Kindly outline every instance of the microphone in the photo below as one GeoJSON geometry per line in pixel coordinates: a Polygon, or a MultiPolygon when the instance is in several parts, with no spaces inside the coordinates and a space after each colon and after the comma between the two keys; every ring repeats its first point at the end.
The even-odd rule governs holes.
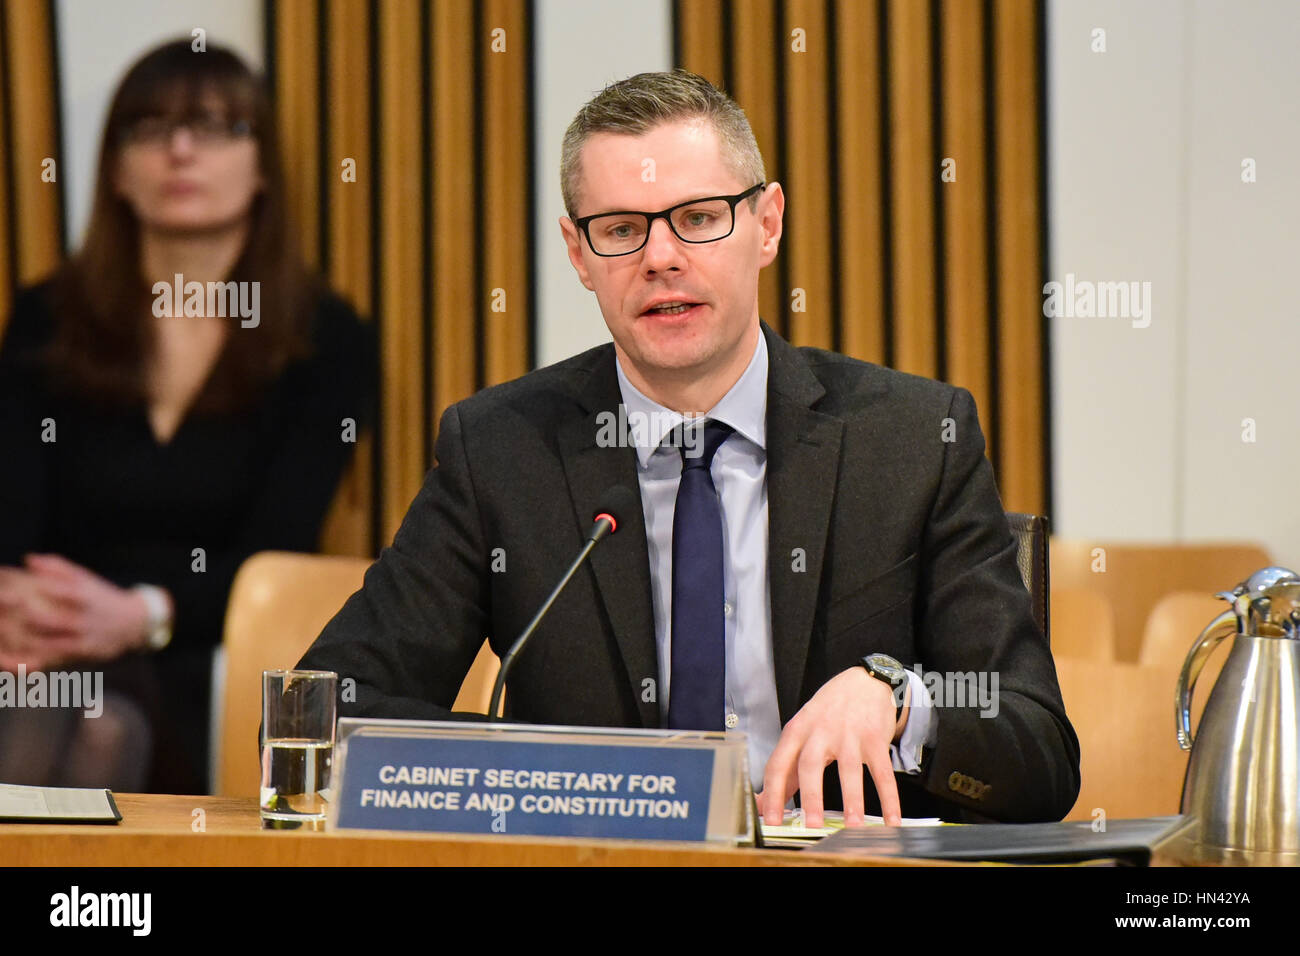
{"type": "Polygon", "coordinates": [[[514,642],[503,659],[495,682],[488,714],[489,721],[499,721],[498,709],[507,677],[516,657],[529,640],[540,622],[576,571],[586,560],[597,543],[616,531],[629,514],[634,513],[639,506],[638,498],[624,485],[615,485],[607,489],[600,498],[593,516],[593,524],[582,550],[520,635],[514,642]]]}

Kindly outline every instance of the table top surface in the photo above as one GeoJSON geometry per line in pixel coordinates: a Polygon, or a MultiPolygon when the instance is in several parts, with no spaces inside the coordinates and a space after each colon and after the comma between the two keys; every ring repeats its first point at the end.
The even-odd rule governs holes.
{"type": "Polygon", "coordinates": [[[439,834],[347,831],[318,832],[262,830],[257,802],[252,798],[118,793],[113,795],[123,818],[118,824],[0,824],[0,866],[181,866],[532,865],[785,866],[915,866],[954,865],[940,862],[819,853],[807,850],[761,849],[690,843],[522,836],[505,834],[439,834]]]}

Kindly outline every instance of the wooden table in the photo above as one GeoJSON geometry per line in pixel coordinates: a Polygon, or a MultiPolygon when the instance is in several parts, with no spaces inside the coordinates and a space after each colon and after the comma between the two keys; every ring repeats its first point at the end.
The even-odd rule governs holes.
{"type": "Polygon", "coordinates": [[[0,866],[369,866],[373,865],[526,866],[917,866],[952,865],[930,861],[856,857],[791,850],[762,850],[667,842],[607,841],[545,837],[335,832],[266,831],[261,828],[257,802],[250,798],[138,794],[114,794],[123,819],[116,825],[0,824],[0,866]]]}

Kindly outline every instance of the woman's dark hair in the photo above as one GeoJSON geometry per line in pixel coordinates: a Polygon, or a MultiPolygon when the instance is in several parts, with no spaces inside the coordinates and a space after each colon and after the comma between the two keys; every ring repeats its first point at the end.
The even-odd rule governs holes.
{"type": "Polygon", "coordinates": [[[194,117],[204,113],[203,100],[214,96],[226,105],[226,121],[247,123],[258,146],[258,162],[264,185],[252,201],[247,243],[226,281],[260,281],[259,324],[244,328],[236,316],[212,375],[195,402],[194,412],[230,412],[246,406],[290,361],[309,353],[310,322],[322,288],[299,260],[287,216],[283,171],[270,99],[261,81],[234,52],[214,46],[196,53],[187,38],[163,45],[146,54],[126,74],[111,101],[100,149],[93,203],[83,245],[56,274],[52,289],[55,327],[47,357],[53,381],[62,389],[116,405],[147,404],[146,363],[153,350],[152,282],[173,277],[144,277],[141,270],[140,225],[132,208],[113,188],[113,170],[133,125],[147,117],[194,117]]]}

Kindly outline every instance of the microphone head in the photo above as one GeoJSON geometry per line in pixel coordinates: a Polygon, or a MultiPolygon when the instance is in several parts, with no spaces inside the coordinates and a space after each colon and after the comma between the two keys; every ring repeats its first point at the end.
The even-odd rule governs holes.
{"type": "Polygon", "coordinates": [[[610,533],[613,533],[622,522],[639,507],[638,497],[625,485],[610,486],[601,496],[593,514],[593,521],[599,520],[603,516],[608,517],[611,521],[610,533]]]}

